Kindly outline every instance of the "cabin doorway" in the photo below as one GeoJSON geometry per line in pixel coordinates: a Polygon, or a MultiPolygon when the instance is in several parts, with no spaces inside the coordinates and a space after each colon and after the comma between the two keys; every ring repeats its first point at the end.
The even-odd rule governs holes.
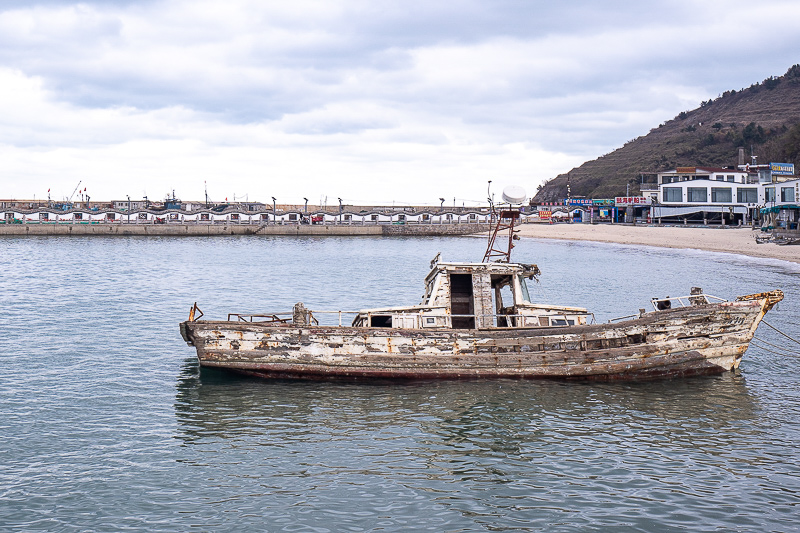
{"type": "Polygon", "coordinates": [[[516,312],[515,301],[513,293],[513,280],[512,276],[506,275],[491,275],[491,287],[493,290],[493,308],[495,313],[496,323],[496,327],[511,327],[516,326],[516,312]]]}
{"type": "Polygon", "coordinates": [[[452,327],[455,329],[475,329],[473,280],[471,274],[450,274],[450,294],[452,321],[452,327]]]}

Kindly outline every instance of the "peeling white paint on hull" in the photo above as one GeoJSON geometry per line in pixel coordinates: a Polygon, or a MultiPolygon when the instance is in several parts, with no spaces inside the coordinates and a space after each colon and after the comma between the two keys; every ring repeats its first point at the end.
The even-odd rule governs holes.
{"type": "Polygon", "coordinates": [[[196,348],[200,364],[273,378],[328,379],[461,379],[486,378],[637,379],[717,374],[737,368],[762,317],[778,300],[766,296],[742,301],[700,305],[647,313],[636,319],[610,324],[532,328],[449,329],[426,330],[417,329],[299,326],[220,321],[188,321],[180,324],[184,339],[196,348]]]}

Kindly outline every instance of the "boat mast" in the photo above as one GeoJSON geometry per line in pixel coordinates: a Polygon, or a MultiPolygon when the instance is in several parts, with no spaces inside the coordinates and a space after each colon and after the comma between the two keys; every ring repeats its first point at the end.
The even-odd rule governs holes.
{"type": "Polygon", "coordinates": [[[518,231],[514,229],[516,221],[520,218],[520,208],[526,197],[525,191],[521,187],[515,186],[509,186],[504,189],[502,197],[507,206],[497,212],[492,204],[492,217],[497,219],[489,238],[486,251],[482,262],[495,262],[506,263],[510,262],[511,251],[514,246],[513,240],[519,240],[518,231]],[[498,239],[503,232],[507,232],[507,243],[504,238],[498,239]]]}

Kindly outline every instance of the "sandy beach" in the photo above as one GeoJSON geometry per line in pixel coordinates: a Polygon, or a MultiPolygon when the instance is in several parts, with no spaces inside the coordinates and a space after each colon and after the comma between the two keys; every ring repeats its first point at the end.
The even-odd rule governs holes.
{"type": "Polygon", "coordinates": [[[528,224],[519,227],[519,237],[593,241],[634,245],[642,245],[672,248],[695,249],[777,259],[800,263],[800,245],[780,246],[772,243],[756,244],[755,235],[759,233],[749,228],[705,228],[672,226],[668,227],[601,224],[560,224],[528,224]]]}

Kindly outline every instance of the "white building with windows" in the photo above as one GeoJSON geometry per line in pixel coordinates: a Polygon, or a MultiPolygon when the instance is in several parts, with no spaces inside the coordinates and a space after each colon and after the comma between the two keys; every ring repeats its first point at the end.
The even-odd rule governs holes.
{"type": "Polygon", "coordinates": [[[698,167],[680,167],[674,170],[658,174],[658,188],[651,214],[652,218],[656,220],[667,218],[730,224],[739,224],[748,223],[758,216],[758,210],[765,203],[763,186],[746,171],[720,168],[698,167]]]}

